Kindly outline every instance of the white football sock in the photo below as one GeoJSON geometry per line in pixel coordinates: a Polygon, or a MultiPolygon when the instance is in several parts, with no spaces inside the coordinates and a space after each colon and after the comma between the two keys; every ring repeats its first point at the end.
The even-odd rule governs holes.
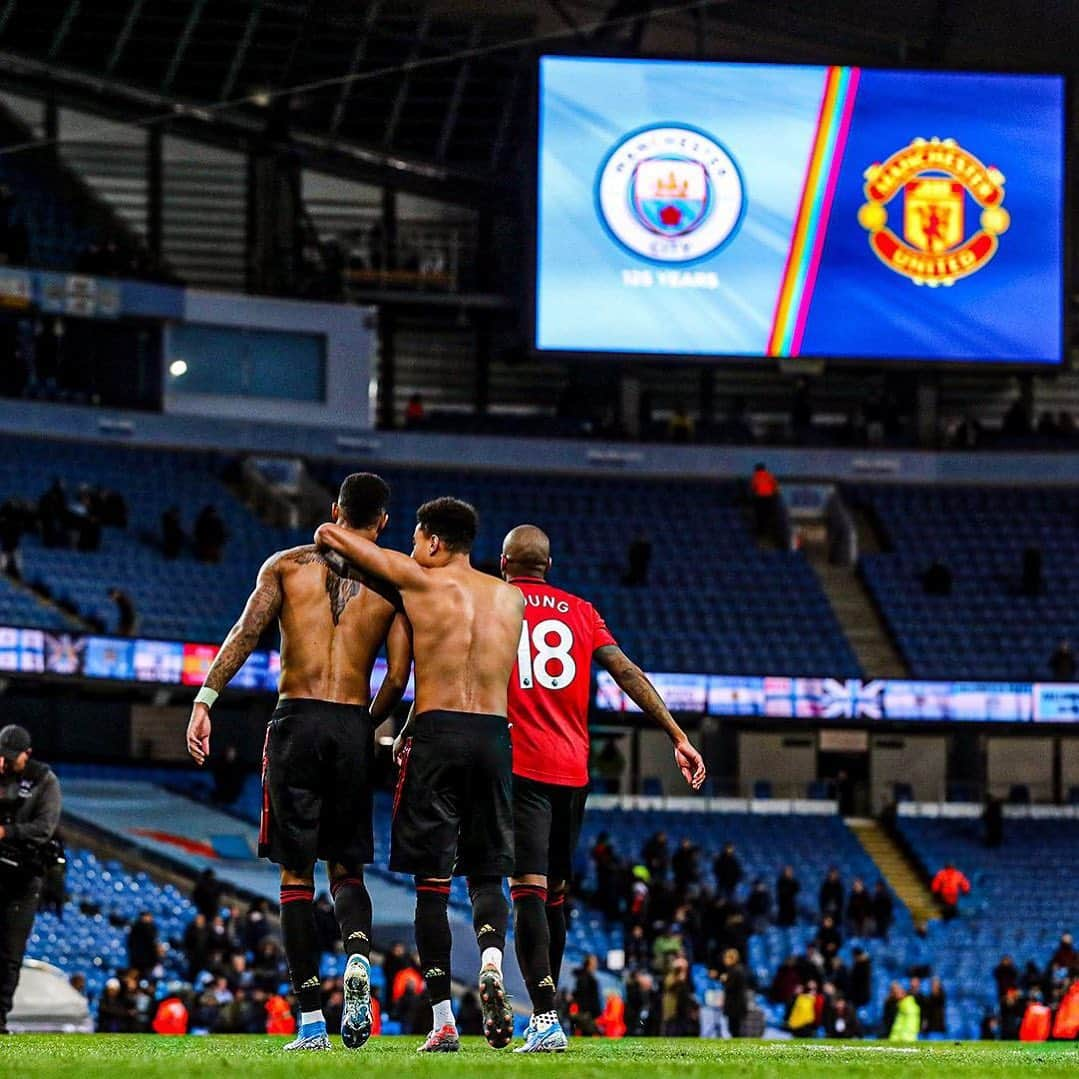
{"type": "Polygon", "coordinates": [[[301,1013],[301,1026],[307,1026],[312,1024],[325,1022],[323,1012],[320,1009],[309,1012],[305,1011],[301,1013]]]}
{"type": "Polygon", "coordinates": [[[455,1021],[452,1009],[452,1003],[449,999],[433,1004],[433,1026],[436,1031],[447,1025],[455,1027],[455,1021]]]}
{"type": "Polygon", "coordinates": [[[502,950],[495,947],[488,947],[483,949],[481,957],[481,968],[494,967],[501,975],[502,971],[502,950]]]}

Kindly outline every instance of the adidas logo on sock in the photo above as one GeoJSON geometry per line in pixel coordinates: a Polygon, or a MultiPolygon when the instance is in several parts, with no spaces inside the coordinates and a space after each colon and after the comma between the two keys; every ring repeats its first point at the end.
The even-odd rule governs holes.
{"type": "Polygon", "coordinates": [[[305,989],[316,988],[322,985],[317,975],[306,980],[299,988],[301,991],[305,989]]]}
{"type": "Polygon", "coordinates": [[[347,940],[357,940],[368,941],[368,937],[367,934],[361,931],[356,931],[349,934],[347,940]]]}
{"type": "Polygon", "coordinates": [[[445,972],[440,968],[435,967],[424,972],[425,979],[429,979],[433,977],[444,976],[445,972]]]}
{"type": "Polygon", "coordinates": [[[495,932],[494,928],[489,924],[485,924],[477,931],[477,935],[487,934],[495,932]]]}
{"type": "Polygon", "coordinates": [[[538,988],[554,988],[554,982],[552,977],[548,975],[543,978],[538,984],[538,988]]]}

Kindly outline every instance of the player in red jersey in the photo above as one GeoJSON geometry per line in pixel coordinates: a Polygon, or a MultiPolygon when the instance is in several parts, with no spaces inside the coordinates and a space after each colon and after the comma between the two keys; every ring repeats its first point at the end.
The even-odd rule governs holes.
{"type": "Polygon", "coordinates": [[[697,791],[707,776],[702,758],[673,718],[645,673],[622,652],[600,615],[589,602],[546,583],[551,563],[549,538],[538,526],[520,525],[505,537],[501,561],[502,575],[524,593],[526,603],[517,663],[510,679],[508,706],[513,754],[513,793],[515,860],[511,889],[514,906],[517,957],[532,1001],[533,1011],[525,1044],[517,1052],[560,1052],[567,1046],[553,1006],[566,938],[564,903],[588,788],[589,731],[588,718],[592,660],[600,664],[643,712],[667,732],[674,746],[675,760],[689,785],[697,791]]]}

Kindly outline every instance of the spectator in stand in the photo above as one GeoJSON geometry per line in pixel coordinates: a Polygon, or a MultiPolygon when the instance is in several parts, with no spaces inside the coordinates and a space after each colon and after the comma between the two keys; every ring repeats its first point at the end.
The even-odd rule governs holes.
{"type": "Polygon", "coordinates": [[[776,921],[778,926],[783,927],[793,926],[797,919],[797,896],[801,889],[800,882],[796,879],[792,866],[788,865],[783,868],[776,884],[777,916],[776,921]]]}
{"type": "Polygon", "coordinates": [[[845,893],[841,878],[837,868],[833,865],[828,871],[826,878],[822,883],[819,892],[819,910],[822,917],[828,915],[834,918],[841,918],[843,914],[845,893]]]}
{"type": "Polygon", "coordinates": [[[928,1034],[943,1034],[947,1033],[946,1018],[947,1001],[940,977],[932,977],[929,993],[925,995],[921,1002],[922,1014],[922,1032],[928,1034]]]}
{"type": "Polygon", "coordinates": [[[894,917],[893,910],[893,901],[890,893],[883,880],[878,880],[875,886],[871,901],[872,916],[874,927],[874,935],[879,938],[887,940],[891,925],[894,917]]]}
{"type": "Polygon", "coordinates": [[[724,1013],[727,1018],[731,1038],[741,1037],[743,1025],[748,1009],[747,1001],[748,983],[745,967],[742,965],[739,952],[734,949],[729,949],[724,952],[723,958],[724,972],[721,977],[724,987],[724,1013]]]}
{"type": "Polygon", "coordinates": [[[15,579],[21,579],[21,570],[22,562],[20,548],[22,537],[30,526],[33,514],[24,503],[14,499],[7,499],[0,506],[0,571],[15,579]]]}
{"type": "Polygon", "coordinates": [[[108,979],[98,1005],[98,1014],[96,1027],[97,1033],[134,1033],[134,1007],[124,992],[119,978],[112,977],[108,979]]]}
{"type": "Polygon", "coordinates": [[[850,894],[847,901],[846,920],[852,934],[856,936],[861,936],[865,935],[867,925],[872,915],[872,905],[870,897],[862,878],[855,878],[852,884],[850,894]]]}
{"type": "Polygon", "coordinates": [[[216,563],[220,562],[223,547],[228,535],[224,522],[214,506],[206,505],[199,513],[194,526],[194,541],[196,558],[206,563],[216,563]]]}
{"type": "Polygon", "coordinates": [[[862,1028],[856,1013],[845,998],[837,995],[826,1010],[825,1017],[825,1034],[827,1038],[842,1039],[857,1039],[862,1037],[862,1028]]]}
{"type": "Polygon", "coordinates": [[[407,403],[405,411],[405,428],[415,428],[423,425],[425,418],[425,409],[421,393],[415,392],[410,397],[407,403]]]}
{"type": "Polygon", "coordinates": [[[776,535],[778,527],[778,509],[779,485],[775,476],[768,470],[763,462],[757,462],[750,480],[750,491],[754,517],[755,533],[758,540],[776,535]]]}
{"type": "Polygon", "coordinates": [[[622,579],[622,583],[627,586],[636,587],[647,585],[650,564],[653,550],[651,541],[646,533],[640,532],[630,543],[627,550],[627,570],[622,579]]]}
{"type": "Polygon", "coordinates": [[[855,947],[852,952],[853,958],[853,963],[850,975],[850,998],[855,1008],[860,1008],[868,1005],[872,996],[872,957],[863,948],[855,947]]]}
{"type": "Polygon", "coordinates": [[[133,600],[125,591],[115,587],[109,590],[108,596],[115,606],[117,611],[117,634],[129,637],[137,635],[139,627],[139,618],[133,600]]]}
{"type": "Polygon", "coordinates": [[[598,965],[597,956],[589,954],[582,965],[575,972],[575,982],[572,994],[573,1008],[571,1012],[575,1033],[585,1036],[595,1036],[597,1032],[596,1021],[602,1010],[598,980],[595,975],[598,965]]]}
{"type": "Polygon", "coordinates": [[[993,976],[997,986],[998,998],[1003,998],[1009,989],[1018,987],[1019,977],[1019,972],[1013,959],[1010,955],[1004,955],[993,971],[993,976]]]}
{"type": "Polygon", "coordinates": [[[657,882],[665,879],[670,867],[670,854],[667,833],[661,830],[653,834],[646,842],[641,852],[642,862],[649,872],[652,881],[657,882]]]}
{"type": "Polygon", "coordinates": [[[627,980],[625,1002],[625,1020],[628,1036],[658,1036],[661,1011],[661,1004],[652,975],[643,969],[632,972],[627,980]]]}
{"type": "Polygon", "coordinates": [[[1048,665],[1052,675],[1053,680],[1063,682],[1070,682],[1075,680],[1077,667],[1075,655],[1069,640],[1062,639],[1050,657],[1048,665]]]}
{"type": "Polygon", "coordinates": [[[152,971],[158,960],[158,930],[152,914],[144,910],[129,930],[127,945],[129,965],[144,976],[152,971]]]}
{"type": "Polygon", "coordinates": [[[961,894],[969,894],[971,887],[968,878],[949,861],[934,877],[931,886],[931,891],[941,901],[943,918],[950,919],[957,916],[959,899],[961,894]]]}
{"type": "Polygon", "coordinates": [[[888,1035],[889,1041],[906,1043],[917,1041],[921,1030],[921,1010],[917,1000],[913,993],[907,992],[897,983],[892,983],[898,993],[896,1002],[896,1014],[888,1035]]]}
{"type": "Polygon", "coordinates": [[[683,894],[692,885],[699,884],[701,876],[699,861],[699,847],[688,838],[683,838],[673,856],[671,861],[675,887],[683,894]]]}
{"type": "Polygon", "coordinates": [[[656,937],[653,944],[653,961],[652,965],[655,972],[661,976],[667,973],[675,960],[684,953],[684,941],[682,927],[679,923],[672,923],[666,932],[660,932],[656,937]]]}
{"type": "Polygon", "coordinates": [[[733,843],[727,842],[714,862],[713,869],[717,885],[721,892],[729,898],[733,896],[738,885],[744,877],[744,872],[733,843]]]}
{"type": "Polygon", "coordinates": [[[187,976],[189,981],[194,982],[200,972],[207,969],[209,960],[209,932],[206,916],[200,912],[196,914],[185,930],[183,938],[183,946],[187,961],[187,976]]]}
{"type": "Polygon", "coordinates": [[[753,882],[746,904],[746,913],[748,917],[750,929],[752,933],[764,933],[769,923],[771,913],[772,899],[765,882],[758,877],[753,882]]]}
{"type": "Polygon", "coordinates": [[[1070,933],[1064,933],[1048,964],[1048,970],[1051,976],[1054,971],[1062,969],[1072,974],[1079,974],[1079,953],[1074,946],[1073,938],[1070,933]]]}
{"type": "Polygon", "coordinates": [[[384,954],[383,965],[383,977],[387,986],[392,986],[399,971],[406,969],[410,965],[410,961],[404,943],[398,940],[393,942],[388,952],[384,954]]]}
{"type": "Polygon", "coordinates": [[[50,486],[39,499],[37,507],[37,516],[40,523],[43,546],[52,548],[59,547],[66,547],[70,545],[69,521],[70,517],[68,499],[64,483],[58,478],[54,478],[50,486]]]}
{"type": "Polygon", "coordinates": [[[70,517],[76,536],[76,549],[82,552],[94,552],[100,550],[102,535],[102,523],[94,496],[90,488],[85,484],[80,486],[76,503],[72,508],[70,517]]]}
{"type": "Polygon", "coordinates": [[[191,898],[193,904],[199,912],[203,914],[208,922],[217,916],[221,900],[222,887],[213,870],[208,868],[201,872],[195,884],[191,898]]]}
{"type": "Polygon", "coordinates": [[[776,1003],[790,1005],[802,986],[802,980],[797,959],[794,955],[789,955],[776,969],[769,991],[769,999],[776,1003]]]}
{"type": "Polygon", "coordinates": [[[699,1004],[693,993],[690,977],[689,963],[683,956],[675,960],[663,981],[661,1034],[665,1037],[698,1037],[700,1033],[699,1004]]]}
{"type": "Polygon", "coordinates": [[[171,506],[163,512],[161,519],[161,542],[163,556],[169,560],[174,560],[179,557],[184,547],[187,537],[182,525],[179,507],[171,506]]]}
{"type": "Polygon", "coordinates": [[[1002,420],[1002,430],[1005,435],[1012,437],[1027,437],[1031,432],[1030,416],[1021,398],[1017,398],[1009,407],[1002,420]]]}
{"type": "Polygon", "coordinates": [[[1030,997],[1026,1005],[1020,1025],[1018,1036],[1019,1040],[1025,1042],[1043,1042],[1048,1040],[1051,1031],[1052,1021],[1052,1012],[1050,1006],[1044,1003],[1040,992],[1035,991],[1030,997]]]}
{"type": "Polygon", "coordinates": [[[1029,993],[1035,990],[1043,991],[1045,981],[1044,972],[1034,960],[1030,959],[1026,964],[1020,977],[1019,986],[1020,992],[1029,993]]]}
{"type": "Polygon", "coordinates": [[[825,915],[821,920],[818,930],[817,937],[821,950],[826,957],[837,953],[842,941],[842,937],[834,919],[831,915],[825,915]]]}
{"type": "Polygon", "coordinates": [[[610,918],[617,917],[619,906],[619,891],[618,882],[619,866],[618,859],[610,840],[608,833],[604,831],[599,834],[590,854],[596,873],[596,890],[594,898],[598,907],[610,918]]]}
{"type": "Polygon", "coordinates": [[[794,1037],[811,1037],[815,1035],[818,1027],[816,982],[810,981],[805,986],[799,985],[793,1000],[787,1018],[788,1027],[794,1037]]]}
{"type": "Polygon", "coordinates": [[[1019,1033],[1026,1008],[1026,1004],[1017,986],[1011,986],[1004,993],[1000,1008],[1000,1035],[1002,1040],[1014,1041],[1019,1039],[1019,1033]]]}

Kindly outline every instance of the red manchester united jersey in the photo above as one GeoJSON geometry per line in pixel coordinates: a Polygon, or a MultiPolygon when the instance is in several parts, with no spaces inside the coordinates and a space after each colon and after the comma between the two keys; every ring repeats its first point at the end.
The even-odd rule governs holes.
{"type": "Polygon", "coordinates": [[[513,773],[535,781],[566,786],[584,786],[588,781],[588,721],[591,663],[595,649],[616,643],[600,615],[590,603],[536,578],[514,578],[510,581],[522,590],[526,603],[517,663],[510,679],[508,706],[513,752],[513,773]]]}

